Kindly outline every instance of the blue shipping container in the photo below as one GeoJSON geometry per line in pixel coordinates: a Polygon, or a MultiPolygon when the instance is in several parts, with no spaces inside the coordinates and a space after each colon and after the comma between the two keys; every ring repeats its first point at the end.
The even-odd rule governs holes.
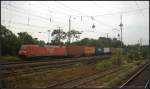
{"type": "Polygon", "coordinates": [[[128,48],[123,48],[123,53],[126,54],[127,54],[128,50],[128,48]]]}
{"type": "Polygon", "coordinates": [[[103,48],[97,47],[96,46],[95,51],[96,55],[100,55],[103,54],[103,50],[104,52],[103,48]]]}

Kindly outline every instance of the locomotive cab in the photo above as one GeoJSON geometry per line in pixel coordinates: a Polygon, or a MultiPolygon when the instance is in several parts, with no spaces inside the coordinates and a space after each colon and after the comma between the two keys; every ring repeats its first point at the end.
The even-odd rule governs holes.
{"type": "Polygon", "coordinates": [[[19,51],[19,56],[22,58],[29,58],[31,56],[32,52],[32,48],[34,47],[38,47],[38,45],[22,45],[19,51]]]}

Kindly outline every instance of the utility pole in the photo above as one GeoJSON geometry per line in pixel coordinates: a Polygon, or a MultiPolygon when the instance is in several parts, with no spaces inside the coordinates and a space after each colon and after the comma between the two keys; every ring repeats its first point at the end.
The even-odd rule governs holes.
{"type": "Polygon", "coordinates": [[[116,35],[118,36],[118,40],[120,40],[120,34],[116,35]]]}
{"type": "MultiPolygon", "coordinates": [[[[62,31],[62,29],[59,28],[61,27],[58,27],[59,33],[61,29],[62,31]]],[[[59,40],[60,38],[60,32],[59,34],[59,40]]]]}
{"type": "Polygon", "coordinates": [[[2,42],[0,37],[0,57],[2,54],[2,42]]]}
{"type": "Polygon", "coordinates": [[[122,15],[121,13],[120,19],[121,21],[119,25],[120,26],[121,34],[121,47],[123,47],[122,34],[122,29],[123,25],[122,20],[122,15]]]}
{"type": "Polygon", "coordinates": [[[50,30],[48,30],[48,43],[50,43],[50,30]]]}
{"type": "Polygon", "coordinates": [[[2,34],[0,40],[0,56],[2,56],[2,41],[3,43],[2,38],[6,37],[3,35],[5,34],[2,34]]]}
{"type": "Polygon", "coordinates": [[[139,41],[140,47],[140,53],[142,50],[142,39],[141,37],[139,41]]]}
{"type": "Polygon", "coordinates": [[[109,47],[109,43],[108,34],[110,33],[105,33],[107,34],[107,39],[108,45],[109,47]]]}
{"type": "Polygon", "coordinates": [[[70,36],[71,24],[71,15],[69,18],[69,29],[68,40],[68,44],[70,44],[70,36]]]}
{"type": "Polygon", "coordinates": [[[142,46],[142,38],[140,38],[140,46],[142,46]]]}
{"type": "Polygon", "coordinates": [[[108,34],[110,33],[106,33],[107,35],[107,40],[108,38],[108,34]]]}

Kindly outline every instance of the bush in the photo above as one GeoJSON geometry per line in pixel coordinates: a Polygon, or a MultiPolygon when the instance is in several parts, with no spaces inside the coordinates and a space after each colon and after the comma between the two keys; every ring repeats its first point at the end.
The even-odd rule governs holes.
{"type": "Polygon", "coordinates": [[[143,52],[139,50],[138,51],[134,50],[130,50],[127,56],[129,57],[131,61],[143,60],[146,59],[146,54],[143,52]]]}
{"type": "Polygon", "coordinates": [[[124,63],[128,62],[131,60],[127,57],[129,56],[124,55],[119,51],[118,51],[114,52],[114,53],[110,59],[106,60],[105,60],[101,62],[96,65],[97,69],[105,69],[109,68],[113,65],[117,66],[115,65],[119,66],[124,63]]]}
{"type": "Polygon", "coordinates": [[[111,60],[113,64],[117,65],[121,65],[122,63],[123,56],[121,52],[117,51],[112,55],[112,56],[110,60],[111,60]]]}
{"type": "Polygon", "coordinates": [[[0,60],[3,61],[18,61],[20,59],[18,57],[12,56],[0,56],[0,60]]]}
{"type": "Polygon", "coordinates": [[[149,51],[147,47],[147,49],[142,48],[141,51],[141,55],[142,59],[147,59],[148,55],[149,55],[149,51]]]}
{"type": "Polygon", "coordinates": [[[112,66],[112,62],[109,60],[105,60],[101,62],[97,64],[96,63],[96,68],[100,70],[110,68],[112,66]]]}

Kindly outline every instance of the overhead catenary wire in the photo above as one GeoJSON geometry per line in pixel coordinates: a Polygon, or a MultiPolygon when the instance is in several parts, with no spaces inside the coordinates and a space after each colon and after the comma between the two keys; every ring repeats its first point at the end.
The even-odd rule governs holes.
{"type": "MultiPolygon", "coordinates": [[[[33,25],[30,24],[30,25],[23,23],[11,21],[13,22],[10,23],[15,24],[15,26],[20,25],[28,27],[37,28],[35,29],[39,28],[43,29],[43,28],[47,29],[46,28],[48,29],[50,27],[45,27],[41,26],[33,25]]],[[[5,20],[4,21],[8,22],[9,21],[5,20]]],[[[2,20],[2,21],[3,21],[4,20],[2,20]]]]}
{"type": "MultiPolygon", "coordinates": [[[[26,14],[27,17],[28,15],[28,13],[26,13],[22,12],[22,9],[18,9],[20,8],[13,6],[15,5],[8,5],[14,8],[16,9],[12,11],[14,11],[22,14],[26,14]]],[[[47,20],[47,18],[40,16],[38,16],[34,14],[31,14],[29,15],[37,17],[47,20]]],[[[6,9],[5,7],[4,9],[6,9]]],[[[3,8],[3,7],[2,6],[2,8],[3,8]]]]}
{"type": "MultiPolygon", "coordinates": [[[[50,21],[48,20],[49,18],[48,17],[44,17],[39,15],[33,14],[32,13],[24,13],[24,9],[19,9],[19,7],[13,5],[8,5],[12,7],[15,9],[15,12],[21,13],[21,14],[26,14],[26,16],[28,16],[28,14],[30,14],[30,16],[34,16],[42,19],[47,21],[50,21]]],[[[3,8],[6,9],[6,8],[3,8]]],[[[13,11],[14,11],[14,10],[13,11]]]]}
{"type": "Polygon", "coordinates": [[[142,2],[146,5],[144,6],[149,5],[149,1],[148,4],[146,4],[147,0],[146,2],[142,2]]]}
{"type": "MultiPolygon", "coordinates": [[[[110,27],[112,26],[107,26],[110,27]]],[[[8,7],[8,9],[9,9],[9,8],[8,7]]],[[[138,10],[139,10],[139,9],[138,8],[138,10]]],[[[145,10],[145,9],[144,8],[144,10],[145,10]]],[[[49,19],[50,19],[50,18],[49,17],[49,19]]]]}
{"type": "Polygon", "coordinates": [[[67,14],[61,11],[59,11],[55,8],[51,7],[45,3],[38,3],[41,5],[36,7],[40,7],[41,9],[41,7],[46,9],[50,12],[55,13],[57,13],[63,15],[69,16],[69,14],[67,14]],[[53,11],[51,10],[55,10],[55,12],[53,11]],[[56,12],[56,11],[57,11],[58,12],[56,12]]]}
{"type": "Polygon", "coordinates": [[[109,9],[106,9],[103,7],[99,5],[95,2],[92,3],[98,7],[98,8],[102,8],[107,12],[109,13],[110,11],[107,10],[109,9]]]}
{"type": "MultiPolygon", "coordinates": [[[[12,25],[11,28],[18,29],[25,29],[25,32],[29,32],[31,29],[30,27],[29,29],[27,28],[23,28],[25,27],[20,28],[19,26],[19,28],[15,26],[12,25]]],[[[32,29],[32,30],[38,31],[37,30],[38,29],[33,29],[34,28],[36,27],[31,25],[30,25],[28,26],[33,27],[32,29]]],[[[17,24],[18,26],[18,24],[21,25],[19,24],[24,25],[28,25],[28,24],[17,23],[13,23],[13,24],[17,24]]],[[[46,32],[42,32],[40,31],[37,33],[44,33],[46,32]]],[[[43,28],[44,27],[40,28],[43,29],[43,28]]],[[[37,28],[39,28],[38,26],[37,28]]]]}
{"type": "MultiPolygon", "coordinates": [[[[19,27],[17,26],[11,25],[11,29],[9,30],[12,30],[12,28],[16,29],[12,31],[21,32],[28,32],[28,30],[27,29],[23,27],[19,27]],[[25,29],[21,31],[20,30],[20,29],[25,29]]],[[[37,29],[30,28],[30,30],[33,29],[31,30],[35,30],[37,29]]],[[[5,25],[8,29],[9,29],[8,25],[5,25]]],[[[3,25],[5,24],[1,24],[3,25]]]]}
{"type": "MultiPolygon", "coordinates": [[[[63,4],[64,6],[70,8],[71,10],[72,8],[71,9],[70,7],[63,4]]],[[[108,25],[106,26],[112,27],[114,26],[108,25]]],[[[99,23],[100,21],[94,20],[99,23]]],[[[77,12],[81,13],[78,11],[77,11],[77,12]]],[[[104,23],[103,23],[103,24],[107,25],[104,23]]],[[[121,12],[124,13],[126,12],[121,12]]],[[[88,17],[87,14],[86,16],[88,17]]],[[[60,2],[59,1],[59,3],[60,3],[60,2]]],[[[75,11],[76,11],[77,10],[75,10],[75,11]]],[[[101,23],[102,23],[103,22],[101,22],[101,23]]],[[[74,9],[73,9],[73,10],[74,10],[74,9]]]]}
{"type": "MultiPolygon", "coordinates": [[[[25,19],[27,16],[27,15],[23,13],[19,13],[21,12],[15,10],[11,10],[11,12],[15,12],[14,13],[19,15],[19,17],[23,17],[26,16],[25,19]],[[21,14],[22,14],[22,15],[21,16],[21,14]],[[25,16],[23,16],[23,15],[24,15],[25,16]]],[[[1,7],[4,9],[6,9],[6,8],[1,7]]],[[[36,18],[31,18],[34,19],[36,18]]],[[[35,19],[38,20],[40,19],[35,19]]],[[[7,9],[7,10],[8,10],[9,9],[7,9]]],[[[44,21],[45,23],[45,20],[44,21]]]]}
{"type": "MultiPolygon", "coordinates": [[[[56,8],[50,7],[46,4],[44,3],[40,3],[41,5],[49,10],[51,11],[53,11],[49,9],[51,8],[56,11],[58,11],[56,8]],[[45,7],[45,6],[46,6],[47,7],[45,7]]],[[[61,11],[57,12],[54,13],[57,13],[62,14],[68,16],[70,16],[70,14],[65,13],[61,11]]]]}
{"type": "MultiPolygon", "coordinates": [[[[120,13],[121,12],[116,12],[114,13],[104,14],[100,15],[96,15],[93,17],[97,16],[95,17],[100,16],[112,15],[120,13]]],[[[75,9],[71,8],[68,6],[60,2],[58,3],[60,3],[64,5],[65,5],[65,7],[70,9],[76,11],[81,14],[81,12],[83,14],[85,13],[83,13],[82,12],[75,9]]],[[[134,9],[136,10],[123,11],[122,12],[124,14],[126,14],[132,12],[138,11],[139,9],[134,9]]],[[[88,15],[72,15],[73,16],[77,16],[88,17],[92,17],[88,15]]],[[[150,8],[148,7],[144,8],[141,8],[140,10],[144,10],[150,8]]],[[[61,12],[65,15],[70,16],[70,14],[65,14],[67,13],[61,12]]],[[[44,4],[44,6],[50,7],[48,5],[44,4]]],[[[53,9],[55,9],[54,7],[53,9]]],[[[40,4],[41,4],[41,3],[40,2],[40,4]]],[[[52,11],[52,10],[51,9],[51,11],[52,11]]],[[[65,11],[66,11],[66,10],[65,9],[65,11]]],[[[56,13],[57,13],[57,12],[56,11],[56,13]]],[[[59,12],[58,11],[58,13],[59,13],[59,12]]]]}
{"type": "MultiPolygon", "coordinates": [[[[87,15],[85,16],[85,14],[79,11],[75,9],[71,8],[68,6],[60,2],[58,3],[68,8],[70,8],[70,9],[75,11],[81,14],[84,14],[83,16],[81,15],[83,19],[83,17],[90,17],[90,18],[92,17],[87,15]]],[[[110,27],[112,27],[112,26],[102,22],[103,21],[94,20],[98,23],[101,24],[101,23],[105,25],[106,27],[106,25],[110,27]]],[[[48,6],[47,5],[47,7],[48,7],[48,6]]],[[[72,16],[72,15],[71,14],[71,16],[72,16]]],[[[73,14],[73,16],[74,16],[74,15],[73,14]]]]}
{"type": "MultiPolygon", "coordinates": [[[[107,26],[110,26],[110,25],[107,25],[107,26]]],[[[46,18],[44,18],[46,20],[46,18]]],[[[101,23],[101,22],[100,22],[101,23]]],[[[105,25],[106,25],[106,24],[105,25]]],[[[111,26],[112,27],[112,26],[111,26]]]]}
{"type": "MultiPolygon", "coordinates": [[[[145,8],[136,9],[127,11],[122,11],[123,14],[127,14],[141,10],[144,11],[142,10],[149,9],[149,7],[145,7],[145,8]]],[[[119,12],[114,12],[116,13],[103,14],[99,15],[95,15],[95,17],[103,16],[114,15],[121,13],[119,12]]]]}
{"type": "MultiPolygon", "coordinates": [[[[19,28],[15,26],[17,25],[13,26],[10,28],[21,29],[25,29],[25,32],[29,32],[31,28],[27,29],[29,28],[23,28],[25,27],[21,28],[19,28]]],[[[12,24],[16,24],[19,25],[17,24],[21,25],[19,24],[23,25],[27,25],[29,24],[18,23],[14,23],[12,24]]],[[[36,26],[29,25],[30,27],[34,27],[35,28],[36,26]]],[[[45,33],[47,32],[43,32],[39,31],[38,33],[45,33]]],[[[31,29],[36,31],[38,29],[33,29],[31,29]]],[[[43,28],[44,27],[40,28],[43,29],[43,28]]],[[[39,28],[38,26],[37,28],[39,28]]],[[[49,33],[48,34],[49,36],[49,33]]]]}
{"type": "MultiPolygon", "coordinates": [[[[19,10],[11,10],[11,12],[14,12],[15,11],[16,13],[18,13],[18,14],[22,14],[22,15],[29,16],[27,14],[25,15],[25,13],[21,12],[19,10]]],[[[49,21],[48,18],[47,19],[46,18],[41,18],[44,19],[45,21],[49,21]]],[[[59,22],[55,20],[55,22],[59,22]]],[[[2,7],[3,8],[6,9],[6,8],[2,7]]],[[[34,16],[34,15],[31,15],[31,16],[34,16]]],[[[36,16],[36,17],[39,17],[39,16],[36,16]]],[[[8,9],[7,9],[8,10],[8,9]]],[[[29,18],[28,19],[29,19],[29,18]]],[[[32,18],[33,19],[33,18],[32,18]]],[[[37,19],[38,20],[38,19],[37,19]]]]}
{"type": "MultiPolygon", "coordinates": [[[[108,14],[95,15],[94,17],[101,16],[112,15],[120,13],[120,12],[117,12],[108,14]]],[[[136,11],[140,9],[135,9],[136,10],[123,11],[122,12],[123,13],[135,12],[136,11]]],[[[92,16],[84,15],[71,15],[74,16],[81,16],[86,17],[90,17],[92,16]]],[[[150,8],[148,7],[144,8],[142,8],[139,10],[144,10],[150,8]]],[[[68,16],[70,16],[69,14],[68,16]]]]}
{"type": "MultiPolygon", "coordinates": [[[[47,18],[41,18],[47,20],[47,18]]],[[[107,25],[107,26],[110,26],[110,25],[107,25]]],[[[106,24],[105,24],[106,25],[106,24]]]]}
{"type": "MultiPolygon", "coordinates": [[[[67,16],[71,16],[82,17],[80,16],[85,17],[89,17],[91,16],[83,15],[75,15],[69,14],[62,12],[62,9],[61,12],[59,12],[67,16]]],[[[67,7],[66,6],[64,3],[63,6],[66,7],[64,11],[65,11],[69,10],[67,8],[69,8],[70,10],[74,10],[77,11],[78,13],[82,13],[83,12],[79,12],[77,10],[73,9],[68,6],[67,7]],[[65,5],[65,6],[64,6],[64,5],[65,5]]],[[[51,8],[47,5],[45,4],[42,6],[47,6],[45,7],[51,8]]],[[[57,11],[56,7],[55,9],[54,7],[53,9],[57,11]]],[[[54,5],[52,6],[59,7],[55,5],[54,5]]],[[[63,7],[60,7],[58,8],[62,8],[63,7]]],[[[40,4],[42,5],[41,2],[40,4]]],[[[63,4],[61,4],[59,4],[61,5],[63,4]]]]}
{"type": "Polygon", "coordinates": [[[144,17],[145,17],[140,7],[136,1],[135,2],[135,3],[137,7],[143,16],[144,17]]]}
{"type": "MultiPolygon", "coordinates": [[[[38,34],[37,33],[41,34],[42,33],[48,33],[46,32],[42,32],[40,31],[36,32],[36,31],[32,32],[34,31],[28,30],[26,28],[22,27],[17,27],[12,25],[11,28],[14,28],[15,30],[12,31],[16,34],[20,32],[23,32],[32,33],[31,35],[33,35],[33,33],[34,33],[38,34]],[[24,30],[25,31],[21,31],[15,29],[25,29],[24,30]]],[[[33,27],[32,30],[36,30],[37,29],[33,29],[33,27]]],[[[6,26],[7,26],[7,25],[6,24],[6,26]]],[[[31,28],[30,28],[30,29],[31,29],[31,28]]]]}
{"type": "MultiPolygon", "coordinates": [[[[29,25],[24,23],[16,22],[12,21],[11,23],[16,25],[20,25],[28,27],[37,28],[35,29],[39,28],[37,29],[42,29],[43,30],[44,28],[45,30],[50,28],[49,27],[41,26],[30,24],[29,25]]],[[[7,20],[1,20],[7,22],[9,21],[7,20]]]]}
{"type": "Polygon", "coordinates": [[[86,14],[80,11],[70,7],[61,2],[57,2],[63,6],[68,8],[79,13],[79,14],[83,14],[87,16],[86,14]]]}

